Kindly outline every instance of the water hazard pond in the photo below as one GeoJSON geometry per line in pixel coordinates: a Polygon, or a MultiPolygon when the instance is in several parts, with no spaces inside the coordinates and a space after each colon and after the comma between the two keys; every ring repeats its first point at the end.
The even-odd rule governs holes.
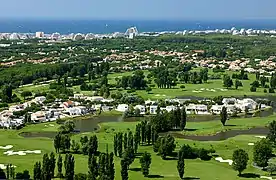
{"type": "MultiPolygon", "coordinates": [[[[92,117],[89,119],[79,119],[73,120],[76,126],[77,127],[75,129],[76,133],[92,132],[100,129],[99,123],[112,122],[122,122],[120,121],[128,122],[139,121],[143,119],[142,117],[140,118],[129,118],[123,119],[122,116],[101,116],[97,117],[92,117]]],[[[35,138],[39,137],[54,138],[57,133],[58,132],[49,132],[43,131],[45,132],[23,132],[19,135],[25,138],[35,138]]]]}
{"type": "Polygon", "coordinates": [[[224,132],[220,132],[214,135],[203,136],[187,135],[174,132],[170,132],[168,133],[172,135],[175,137],[183,139],[186,139],[198,141],[221,141],[240,135],[261,135],[266,136],[268,133],[268,128],[262,127],[258,128],[254,128],[243,130],[231,130],[224,132]]]}

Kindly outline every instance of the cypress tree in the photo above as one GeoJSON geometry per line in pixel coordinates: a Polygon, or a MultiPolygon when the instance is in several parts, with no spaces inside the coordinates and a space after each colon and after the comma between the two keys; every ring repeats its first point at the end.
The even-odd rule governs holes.
{"type": "Polygon", "coordinates": [[[58,173],[57,177],[60,178],[64,177],[63,176],[62,171],[62,157],[63,156],[59,155],[57,163],[58,173]]]}
{"type": "Polygon", "coordinates": [[[48,154],[44,154],[43,158],[42,171],[41,176],[42,174],[41,179],[44,180],[51,180],[51,176],[50,165],[50,160],[48,156],[48,154]]]}
{"type": "Polygon", "coordinates": [[[182,131],[184,130],[186,126],[187,116],[186,111],[184,106],[182,109],[181,117],[180,128],[182,131]]]}
{"type": "Polygon", "coordinates": [[[128,166],[125,160],[123,158],[121,161],[121,174],[122,180],[128,180],[128,166]]]}
{"type": "Polygon", "coordinates": [[[181,111],[179,107],[177,107],[176,111],[175,115],[176,113],[176,128],[180,127],[181,121],[181,111]]]}
{"type": "Polygon", "coordinates": [[[40,162],[36,162],[34,166],[33,173],[34,177],[32,178],[35,180],[40,180],[41,178],[41,163],[40,162]]]}
{"type": "Polygon", "coordinates": [[[184,171],[185,165],[183,153],[182,151],[179,151],[178,155],[177,168],[179,175],[179,176],[182,180],[184,176],[184,171]]]}
{"type": "Polygon", "coordinates": [[[145,128],[146,124],[146,121],[142,121],[141,126],[141,140],[143,144],[146,140],[145,132],[146,130],[146,126],[145,128]]]}
{"type": "Polygon", "coordinates": [[[106,155],[105,153],[101,153],[99,157],[99,180],[106,180],[107,178],[106,171],[107,173],[106,166],[107,166],[106,161],[106,155]]]}
{"type": "Polygon", "coordinates": [[[133,135],[131,131],[129,131],[128,136],[128,142],[127,140],[128,144],[128,147],[133,148],[134,142],[133,135]]]}
{"type": "Polygon", "coordinates": [[[122,152],[123,154],[122,150],[123,152],[122,148],[123,144],[122,140],[123,142],[123,135],[124,134],[120,133],[119,132],[117,141],[118,147],[118,151],[119,157],[122,157],[122,152]]]}
{"type": "Polygon", "coordinates": [[[7,164],[9,165],[6,165],[6,178],[9,179],[10,179],[10,170],[11,164],[7,164]]]}
{"type": "Polygon", "coordinates": [[[144,176],[147,177],[149,174],[149,170],[151,162],[151,154],[150,154],[146,152],[145,152],[140,159],[141,169],[144,176]]]}
{"type": "Polygon", "coordinates": [[[91,180],[96,180],[98,176],[98,168],[97,159],[95,155],[92,155],[89,159],[88,163],[88,167],[89,171],[88,172],[88,179],[91,180]]]}
{"type": "Polygon", "coordinates": [[[57,154],[58,152],[59,154],[61,147],[61,134],[59,133],[55,136],[54,141],[54,146],[57,154]]]}
{"type": "Polygon", "coordinates": [[[123,155],[123,159],[125,160],[125,163],[127,163],[127,168],[132,164],[135,158],[135,156],[133,148],[129,147],[131,148],[127,148],[123,155]]]}
{"type": "Polygon", "coordinates": [[[117,141],[118,137],[117,132],[114,137],[113,144],[114,152],[115,156],[117,156],[118,144],[117,145],[118,142],[117,141]]]}
{"type": "Polygon", "coordinates": [[[221,122],[223,125],[224,127],[227,120],[227,108],[226,107],[222,107],[222,110],[220,114],[221,118],[221,122]]]}
{"type": "Polygon", "coordinates": [[[98,140],[96,135],[95,135],[91,137],[90,138],[88,144],[88,153],[90,157],[91,155],[96,153],[97,152],[98,144],[98,140]]]}
{"type": "Polygon", "coordinates": [[[128,140],[127,133],[125,133],[124,136],[123,144],[124,146],[124,151],[127,149],[128,145],[128,140]]]}
{"type": "Polygon", "coordinates": [[[135,135],[136,134],[138,138],[137,141],[138,139],[140,144],[141,140],[141,124],[140,123],[136,125],[135,135]]]}
{"type": "Polygon", "coordinates": [[[109,155],[108,169],[109,173],[108,172],[109,176],[109,180],[114,180],[115,178],[115,174],[114,159],[114,154],[111,152],[109,155]]]}
{"type": "Polygon", "coordinates": [[[65,179],[68,180],[73,180],[74,178],[74,173],[75,161],[73,156],[71,155],[73,154],[66,154],[65,161],[64,160],[65,175],[65,179]]]}
{"type": "Polygon", "coordinates": [[[49,161],[50,159],[49,166],[51,167],[49,167],[52,179],[54,177],[55,171],[55,165],[56,163],[55,154],[52,152],[51,152],[50,157],[49,161]]]}
{"type": "Polygon", "coordinates": [[[134,152],[137,153],[139,144],[140,143],[140,139],[138,134],[139,133],[135,132],[134,139],[134,152]]]}
{"type": "Polygon", "coordinates": [[[0,170],[0,179],[6,179],[6,175],[4,171],[1,169],[0,170]]]}
{"type": "Polygon", "coordinates": [[[148,144],[150,144],[151,140],[151,125],[148,123],[147,122],[145,129],[145,136],[148,144]]]}

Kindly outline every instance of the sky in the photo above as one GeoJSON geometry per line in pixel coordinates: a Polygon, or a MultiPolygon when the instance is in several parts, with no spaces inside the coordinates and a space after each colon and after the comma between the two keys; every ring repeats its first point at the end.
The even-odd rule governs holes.
{"type": "Polygon", "coordinates": [[[133,19],[146,20],[169,20],[174,19],[181,20],[194,19],[199,20],[232,19],[276,19],[276,13],[275,9],[276,5],[276,0],[135,0],[137,1],[131,0],[1,0],[0,18],[4,18],[37,19],[41,18],[58,19],[102,19],[109,20],[114,19],[129,20],[133,19]]]}

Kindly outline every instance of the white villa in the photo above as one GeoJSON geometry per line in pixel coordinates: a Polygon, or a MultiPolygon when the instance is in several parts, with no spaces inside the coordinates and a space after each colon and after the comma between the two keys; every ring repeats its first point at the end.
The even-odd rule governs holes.
{"type": "Polygon", "coordinates": [[[31,120],[36,123],[39,123],[47,121],[46,120],[46,116],[45,112],[41,111],[37,111],[37,112],[31,114],[31,120]]]}
{"type": "Polygon", "coordinates": [[[146,101],[145,102],[146,105],[150,105],[157,104],[157,101],[148,100],[146,101]]]}
{"type": "Polygon", "coordinates": [[[86,107],[82,106],[79,106],[75,107],[67,108],[66,107],[65,112],[69,113],[70,116],[81,115],[83,115],[87,113],[87,111],[86,107]]]}
{"type": "Polygon", "coordinates": [[[137,105],[133,108],[135,109],[139,109],[140,110],[140,114],[145,114],[146,112],[146,107],[143,105],[137,105]]]}
{"type": "Polygon", "coordinates": [[[116,109],[117,111],[122,112],[126,112],[128,110],[129,106],[126,104],[119,104],[116,109]]]}
{"type": "Polygon", "coordinates": [[[157,114],[157,112],[158,106],[156,105],[152,105],[149,107],[150,113],[151,114],[157,114]]]}
{"type": "Polygon", "coordinates": [[[207,105],[197,104],[188,104],[190,105],[186,106],[186,110],[187,114],[211,114],[208,112],[208,108],[207,105]]]}
{"type": "Polygon", "coordinates": [[[245,111],[245,109],[251,110],[255,110],[258,106],[258,103],[253,100],[254,99],[247,98],[246,99],[238,100],[237,99],[237,103],[236,106],[243,111],[245,111]]]}
{"type": "Polygon", "coordinates": [[[82,94],[74,94],[74,99],[84,99],[86,97],[82,94]]]}
{"type": "Polygon", "coordinates": [[[177,107],[172,105],[170,106],[166,106],[165,110],[168,112],[170,112],[177,109],[177,107]]]}
{"type": "Polygon", "coordinates": [[[236,107],[235,105],[212,105],[211,110],[210,108],[211,113],[215,114],[217,115],[221,113],[223,107],[226,107],[227,108],[227,112],[228,114],[232,114],[234,111],[235,113],[236,107]]]}
{"type": "Polygon", "coordinates": [[[34,102],[39,103],[43,103],[46,99],[46,97],[44,96],[38,96],[40,97],[35,97],[34,102]]]}

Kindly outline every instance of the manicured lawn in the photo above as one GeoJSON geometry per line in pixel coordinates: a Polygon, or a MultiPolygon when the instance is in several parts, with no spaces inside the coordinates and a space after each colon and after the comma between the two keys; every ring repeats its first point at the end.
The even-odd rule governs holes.
{"type": "MultiPolygon", "coordinates": [[[[149,94],[144,90],[138,90],[134,93],[141,96],[145,99],[162,99],[180,97],[184,97],[191,96],[211,98],[217,96],[235,96],[235,97],[239,96],[241,97],[246,95],[249,96],[263,96],[272,95],[274,94],[264,93],[264,88],[257,88],[257,92],[250,92],[251,83],[256,79],[254,74],[248,74],[249,80],[242,80],[243,86],[238,88],[237,90],[233,87],[228,89],[223,87],[223,83],[221,79],[215,80],[210,80],[206,83],[200,84],[184,84],[186,89],[182,89],[179,87],[183,84],[179,84],[175,87],[171,89],[159,89],[154,82],[154,79],[152,79],[152,83],[156,85],[154,86],[149,94]]],[[[21,91],[30,91],[34,93],[45,91],[49,91],[49,85],[32,85],[30,86],[22,87],[15,90],[15,91],[19,96],[21,91]]],[[[109,84],[115,84],[117,83],[115,79],[124,76],[129,76],[133,74],[133,72],[124,72],[122,73],[113,73],[108,75],[109,84]]],[[[81,93],[85,95],[92,96],[94,92],[90,91],[81,91],[79,86],[75,86],[71,88],[73,89],[74,93],[81,93]]],[[[227,71],[225,73],[231,76],[235,72],[227,71]]],[[[144,70],[145,77],[149,74],[149,70],[144,70]]],[[[210,69],[208,74],[214,74],[210,69]]],[[[196,69],[193,71],[197,71],[200,69],[196,69]]],[[[233,78],[233,83],[235,81],[233,78]]],[[[122,91],[125,92],[127,91],[122,91]]]]}
{"type": "MultiPolygon", "coordinates": [[[[46,132],[57,131],[58,125],[53,122],[49,123],[28,126],[19,131],[11,130],[0,130],[0,145],[2,146],[11,144],[15,147],[11,150],[42,150],[42,153],[49,153],[54,151],[53,143],[51,139],[45,138],[24,138],[17,135],[21,132],[46,132]],[[50,126],[51,124],[55,126],[50,126]]],[[[225,140],[226,141],[204,142],[194,141],[182,139],[176,139],[177,149],[184,144],[189,144],[200,148],[203,147],[208,149],[212,147],[214,148],[219,156],[225,159],[231,159],[233,151],[238,148],[243,148],[249,153],[250,159],[249,165],[245,173],[254,173],[262,175],[265,175],[266,173],[252,167],[252,154],[253,146],[249,146],[248,143],[253,143],[260,140],[253,135],[241,135],[225,140]]],[[[243,178],[237,177],[237,173],[226,163],[219,163],[213,159],[209,161],[202,161],[199,159],[194,160],[186,160],[185,177],[197,177],[201,179],[210,180],[218,179],[229,180],[237,179],[240,180],[249,178],[243,178]]],[[[141,171],[133,171],[140,167],[139,159],[136,159],[130,168],[129,175],[129,179],[133,180],[148,179],[162,179],[173,180],[178,179],[178,173],[176,167],[176,160],[163,160],[153,152],[151,146],[139,146],[139,152],[149,151],[152,156],[152,163],[150,171],[151,178],[143,178],[141,171]]],[[[136,123],[134,122],[117,122],[115,123],[105,123],[101,124],[102,129],[98,132],[96,134],[99,140],[99,149],[101,152],[105,152],[107,145],[109,152],[113,150],[113,137],[115,133],[120,131],[123,132],[130,130],[134,130],[136,123]]],[[[12,163],[17,166],[17,171],[21,171],[27,168],[32,173],[34,163],[41,160],[43,155],[28,154],[25,156],[7,156],[2,153],[7,150],[0,150],[0,164],[12,163]]],[[[256,126],[263,126],[273,120],[276,116],[274,115],[264,118],[233,119],[227,122],[238,126],[226,127],[233,129],[241,129],[256,126]]],[[[196,123],[188,122],[187,127],[190,128],[197,128],[196,134],[209,134],[212,129],[219,130],[224,130],[219,121],[206,122],[196,123]]],[[[74,155],[75,157],[76,165],[75,172],[87,173],[87,156],[79,155],[74,155]]],[[[120,180],[120,159],[115,157],[116,179],[120,180]]],[[[81,136],[86,135],[90,136],[94,134],[93,131],[73,136],[72,139],[79,140],[81,136]]]]}

